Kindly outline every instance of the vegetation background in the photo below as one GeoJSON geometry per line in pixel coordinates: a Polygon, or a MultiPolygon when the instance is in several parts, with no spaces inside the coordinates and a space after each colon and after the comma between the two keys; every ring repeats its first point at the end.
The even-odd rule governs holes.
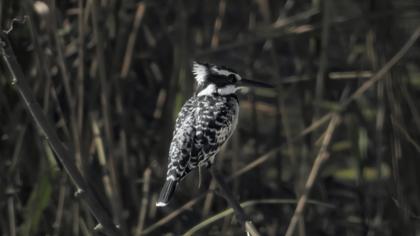
{"type": "MultiPolygon", "coordinates": [[[[416,43],[392,65],[386,64],[403,46],[420,25],[420,2],[415,0],[249,0],[245,1],[211,0],[148,0],[70,0],[66,1],[0,0],[0,26],[4,31],[14,17],[26,15],[30,18],[24,25],[16,26],[10,35],[14,50],[35,95],[78,167],[126,235],[244,235],[244,231],[231,214],[212,222],[212,218],[229,207],[224,199],[208,189],[214,184],[207,170],[202,173],[203,182],[199,189],[198,172],[194,173],[181,184],[169,207],[156,209],[154,205],[166,171],[167,153],[175,118],[184,101],[192,94],[194,86],[191,70],[192,60],[228,66],[250,78],[275,84],[276,90],[258,89],[241,95],[241,114],[237,131],[225,149],[218,155],[216,165],[229,180],[233,191],[240,201],[249,203],[245,209],[262,235],[283,235],[287,230],[299,197],[311,189],[304,214],[298,220],[295,235],[420,235],[420,190],[419,186],[420,146],[420,42],[416,43]],[[311,169],[316,175],[315,183],[304,189],[311,169]],[[363,84],[369,86],[363,91],[357,90],[363,84]],[[334,116],[338,124],[331,127],[334,116]]],[[[97,224],[85,204],[74,196],[75,189],[65,172],[60,169],[46,140],[42,138],[2,67],[0,75],[0,234],[5,236],[26,235],[99,235],[91,229],[97,224]]]]}

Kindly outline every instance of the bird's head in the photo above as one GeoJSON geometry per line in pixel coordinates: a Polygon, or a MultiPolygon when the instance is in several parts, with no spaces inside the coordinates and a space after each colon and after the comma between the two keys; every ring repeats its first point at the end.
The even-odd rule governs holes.
{"type": "Polygon", "coordinates": [[[272,88],[273,86],[265,83],[246,79],[241,76],[233,70],[226,67],[211,64],[203,63],[193,62],[193,72],[195,79],[197,83],[196,94],[197,96],[208,95],[228,95],[233,94],[242,87],[252,86],[259,87],[272,88]]]}

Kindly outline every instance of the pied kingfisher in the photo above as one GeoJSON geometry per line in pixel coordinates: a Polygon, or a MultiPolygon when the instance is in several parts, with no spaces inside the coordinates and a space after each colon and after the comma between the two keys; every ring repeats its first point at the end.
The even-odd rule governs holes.
{"type": "Polygon", "coordinates": [[[236,127],[238,119],[239,109],[239,102],[235,92],[240,89],[240,86],[248,86],[271,87],[270,85],[260,82],[250,80],[243,78],[234,71],[225,67],[209,64],[202,64],[197,62],[193,62],[193,74],[197,83],[194,95],[184,104],[177,117],[172,141],[170,146],[166,180],[155,206],[161,207],[166,206],[174,192],[177,185],[190,171],[199,166],[210,167],[214,160],[215,155],[218,153],[224,143],[230,138],[236,127]]]}

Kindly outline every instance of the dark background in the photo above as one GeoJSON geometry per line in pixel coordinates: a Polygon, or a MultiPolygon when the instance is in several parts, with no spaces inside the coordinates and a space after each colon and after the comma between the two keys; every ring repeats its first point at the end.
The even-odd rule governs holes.
{"type": "MultiPolygon", "coordinates": [[[[323,163],[309,198],[317,201],[308,203],[294,235],[419,235],[420,190],[419,186],[420,148],[420,100],[419,41],[370,88],[344,107],[340,105],[363,84],[374,76],[406,42],[420,24],[420,2],[416,0],[393,1],[389,0],[266,0],[146,1],[90,0],[56,1],[0,0],[0,26],[5,30],[14,17],[26,15],[30,18],[24,25],[16,25],[10,36],[16,54],[33,92],[81,171],[127,235],[181,235],[200,223],[205,226],[193,235],[245,235],[232,214],[211,224],[206,220],[229,207],[224,199],[216,194],[201,195],[213,184],[208,171],[202,171],[202,183],[199,189],[198,172],[192,173],[180,186],[169,207],[156,209],[154,205],[166,172],[167,154],[175,118],[181,106],[193,92],[194,82],[191,72],[192,61],[208,62],[233,68],[244,76],[276,85],[276,90],[259,89],[240,95],[241,108],[238,128],[226,148],[217,156],[216,165],[226,177],[243,170],[229,183],[240,202],[255,200],[245,209],[262,235],[284,235],[293,214],[296,200],[301,195],[331,118],[320,119],[331,112],[339,112],[340,122],[334,130],[328,150],[329,158],[323,163]],[[320,124],[314,128],[304,131],[313,124],[320,124]]],[[[0,235],[97,235],[92,230],[96,223],[83,202],[74,197],[75,188],[65,172],[61,171],[47,142],[39,133],[2,68],[0,75],[0,235]]]]}

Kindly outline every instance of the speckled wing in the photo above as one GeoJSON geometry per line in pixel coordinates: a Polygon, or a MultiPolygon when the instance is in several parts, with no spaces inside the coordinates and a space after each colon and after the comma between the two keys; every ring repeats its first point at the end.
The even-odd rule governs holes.
{"type": "Polygon", "coordinates": [[[167,177],[167,179],[178,180],[182,176],[184,176],[185,169],[190,159],[190,154],[193,146],[195,134],[195,129],[194,125],[195,119],[194,112],[194,108],[196,101],[196,97],[192,97],[184,104],[180,111],[176,120],[175,127],[172,140],[169,151],[167,177]]]}
{"type": "Polygon", "coordinates": [[[192,151],[190,163],[191,167],[195,167],[198,165],[209,166],[213,161],[214,156],[218,153],[223,144],[230,138],[236,127],[239,109],[238,99],[234,96],[222,96],[218,97],[208,96],[203,96],[197,102],[197,111],[195,127],[195,131],[194,146],[192,151]]]}
{"type": "Polygon", "coordinates": [[[238,99],[234,96],[199,96],[190,98],[183,106],[177,118],[169,153],[169,160],[167,176],[167,180],[172,180],[179,181],[184,177],[193,169],[200,165],[209,166],[212,162],[214,157],[223,145],[230,137],[236,127],[239,109],[238,99]]]}

